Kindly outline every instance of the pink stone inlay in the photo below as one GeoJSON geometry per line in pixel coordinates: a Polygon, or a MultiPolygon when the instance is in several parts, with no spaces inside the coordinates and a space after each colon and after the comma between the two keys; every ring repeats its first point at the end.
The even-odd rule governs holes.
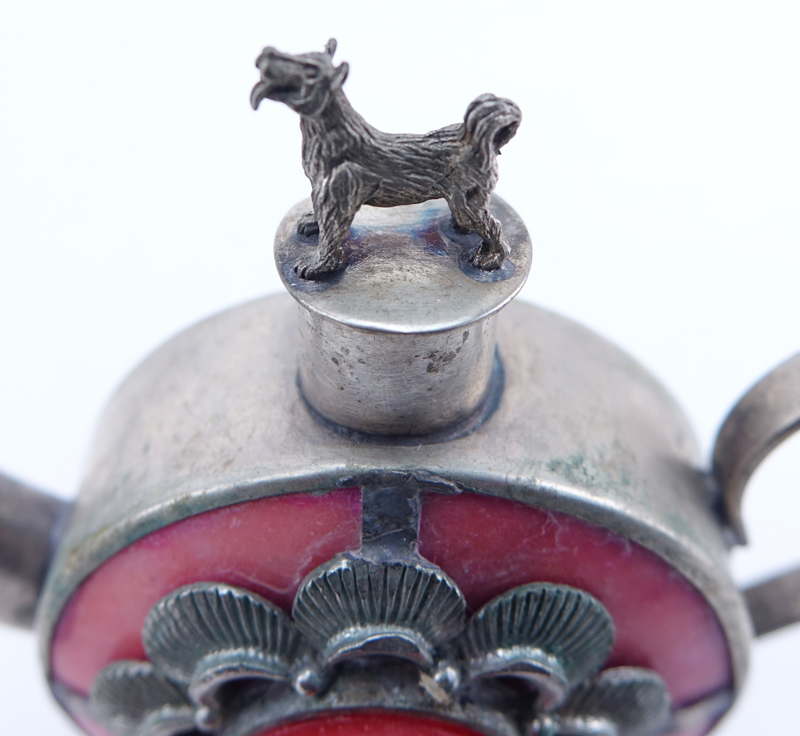
{"type": "Polygon", "coordinates": [[[698,591],[670,566],[650,551],[610,532],[567,515],[530,507],[514,501],[464,492],[458,496],[430,494],[424,499],[420,537],[420,552],[448,573],[460,587],[473,610],[502,592],[518,585],[540,581],[565,584],[588,591],[604,604],[614,619],[617,639],[608,666],[626,665],[653,668],[664,678],[677,706],[691,703],[730,684],[731,677],[727,644],[718,620],[698,591]]]}
{"type": "MultiPolygon", "coordinates": [[[[420,534],[420,551],[455,579],[473,610],[507,589],[536,580],[562,583],[589,591],[604,603],[614,619],[618,637],[609,664],[651,667],[664,677],[677,705],[685,705],[727,686],[731,678],[726,643],[720,625],[702,596],[681,576],[653,553],[608,531],[568,516],[489,496],[465,493],[456,496],[431,494],[424,498],[420,534]]],[[[104,563],[82,584],[65,609],[54,636],[51,654],[53,677],[74,690],[86,694],[97,672],[107,664],[121,658],[143,659],[140,632],[145,615],[156,601],[179,586],[203,580],[221,581],[253,590],[287,609],[304,575],[342,550],[360,546],[360,494],[358,489],[342,489],[319,496],[303,494],[261,499],[210,511],[161,529],[136,542],[104,563]]],[[[379,717],[357,721],[364,734],[405,736],[404,727],[391,725],[396,716],[383,713],[379,717]]],[[[269,736],[309,736],[326,731],[337,717],[303,722],[318,730],[273,730],[269,736]]],[[[438,736],[466,736],[468,729],[435,720],[431,727],[457,730],[416,730],[438,736]]]]}
{"type": "Polygon", "coordinates": [[[137,541],[105,562],[81,585],[64,610],[54,635],[51,651],[52,674],[58,681],[86,695],[96,674],[106,665],[118,659],[145,659],[139,635],[147,612],[160,598],[180,586],[199,581],[219,581],[249,589],[288,609],[305,574],[343,550],[360,547],[360,490],[342,489],[320,496],[300,494],[261,499],[209,511],[165,527],[137,541]]]}
{"type": "Polygon", "coordinates": [[[286,725],[260,732],[256,736],[479,736],[478,732],[459,724],[435,718],[399,712],[375,711],[352,711],[354,712],[339,713],[286,725]]]}

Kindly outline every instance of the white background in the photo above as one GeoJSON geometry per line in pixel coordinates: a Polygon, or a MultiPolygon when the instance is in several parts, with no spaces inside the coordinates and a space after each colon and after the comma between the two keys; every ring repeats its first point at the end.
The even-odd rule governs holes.
{"type": "MultiPolygon", "coordinates": [[[[294,53],[321,49],[330,35],[339,38],[338,57],[352,64],[346,91],[357,110],[376,126],[393,132],[420,132],[459,121],[469,101],[486,90],[514,99],[523,110],[523,125],[502,156],[499,192],[521,213],[533,236],[535,260],[523,298],[575,318],[616,342],[652,369],[683,405],[707,454],[719,423],[737,397],[765,372],[800,348],[800,9],[792,2],[583,2],[235,2],[116,1],[5,2],[0,9],[0,469],[65,497],[75,495],[93,426],[109,394],[130,369],[165,338],[208,314],[281,288],[271,261],[271,238],[283,213],[310,190],[300,168],[298,117],[287,108],[267,100],[256,115],[248,106],[249,90],[258,78],[252,62],[266,43],[294,53]]],[[[752,545],[732,557],[735,577],[745,583],[800,559],[798,480],[799,441],[784,446],[756,475],[744,504],[752,545]]],[[[720,734],[789,733],[795,724],[800,634],[800,627],[756,643],[748,688],[720,734]]],[[[68,734],[72,730],[45,692],[31,633],[0,630],[0,709],[3,734],[68,734]]]]}

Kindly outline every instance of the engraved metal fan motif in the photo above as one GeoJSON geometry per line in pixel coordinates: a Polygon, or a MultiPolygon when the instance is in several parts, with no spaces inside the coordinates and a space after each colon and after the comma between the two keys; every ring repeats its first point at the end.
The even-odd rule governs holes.
{"type": "Polygon", "coordinates": [[[606,608],[588,592],[543,582],[519,586],[491,600],[467,621],[465,597],[452,578],[417,552],[419,488],[404,481],[397,486],[369,488],[362,495],[362,547],[357,551],[341,553],[309,573],[299,586],[290,616],[272,603],[247,590],[220,583],[202,582],[179,588],[157,602],[146,617],[141,637],[149,663],[116,662],[99,673],[90,703],[93,715],[117,736],[171,736],[196,730],[228,736],[246,736],[294,719],[355,708],[399,709],[431,715],[479,728],[489,736],[550,736],[643,736],[654,732],[669,711],[669,697],[659,676],[646,670],[624,668],[597,674],[610,654],[614,637],[614,625],[606,608]]]}
{"type": "MultiPolygon", "coordinates": [[[[288,682],[307,653],[307,648],[294,625],[282,610],[253,593],[217,583],[199,583],[176,590],[157,603],[146,618],[142,633],[142,640],[146,654],[155,667],[168,678],[187,687],[190,699],[198,705],[197,722],[207,728],[218,724],[217,692],[225,684],[233,680],[252,679],[288,682]]],[[[304,686],[313,688],[314,674],[305,673],[304,686]]]]}
{"type": "Polygon", "coordinates": [[[467,638],[470,655],[468,674],[469,678],[488,677],[513,677],[528,680],[538,689],[540,706],[548,710],[562,702],[571,688],[598,670],[609,656],[614,641],[614,629],[612,619],[602,604],[586,592],[565,586],[538,583],[518,587],[490,601],[469,622],[467,638]]]}
{"type": "Polygon", "coordinates": [[[564,586],[541,583],[520,586],[490,601],[465,625],[464,597],[451,579],[427,562],[378,562],[342,554],[309,574],[293,602],[294,622],[276,606],[249,591],[219,583],[199,583],[176,590],[157,603],[146,618],[142,637],[150,662],[117,661],[102,670],[95,680],[90,701],[91,714],[117,736],[175,736],[183,734],[228,732],[229,698],[236,698],[235,683],[249,681],[250,702],[261,708],[258,728],[339,708],[395,706],[400,697],[404,708],[470,724],[481,723],[484,731],[495,736],[522,736],[503,713],[512,707],[535,736],[648,736],[662,727],[669,715],[671,700],[659,675],[639,668],[615,668],[597,674],[613,644],[613,624],[605,608],[588,593],[564,586]],[[528,689],[516,687],[513,681],[527,683],[528,689]]]}
{"type": "Polygon", "coordinates": [[[184,692],[165,678],[149,662],[119,661],[104,668],[94,681],[91,696],[95,716],[117,736],[169,736],[194,732],[194,709],[184,692]]]}
{"type": "Polygon", "coordinates": [[[671,700],[662,679],[654,672],[642,668],[618,667],[609,669],[581,683],[571,692],[567,701],[557,712],[539,717],[533,721],[531,732],[533,736],[643,736],[661,731],[669,722],[671,700]]]}
{"type": "Polygon", "coordinates": [[[371,653],[399,656],[409,659],[424,667],[433,666],[435,647],[452,639],[464,629],[466,604],[460,590],[450,578],[439,570],[397,562],[378,564],[342,554],[306,579],[295,598],[293,616],[297,626],[308,640],[321,650],[323,661],[329,665],[353,657],[371,653]]]}
{"type": "Polygon", "coordinates": [[[303,643],[295,627],[283,611],[260,597],[246,591],[217,583],[201,583],[178,589],[158,602],[148,614],[142,632],[143,645],[149,660],[174,681],[186,684],[198,682],[212,676],[223,676],[230,667],[249,676],[275,680],[289,680],[291,667],[303,643]]]}

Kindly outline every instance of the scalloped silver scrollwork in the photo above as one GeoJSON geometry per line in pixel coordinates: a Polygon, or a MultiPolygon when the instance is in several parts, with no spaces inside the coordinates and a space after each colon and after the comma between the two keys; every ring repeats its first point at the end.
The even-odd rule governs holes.
{"type": "Polygon", "coordinates": [[[92,713],[117,736],[170,736],[194,732],[243,734],[291,718],[343,707],[395,707],[449,717],[496,736],[526,733],[532,736],[643,736],[657,732],[669,718],[670,699],[661,677],[646,669],[622,667],[598,673],[611,649],[614,634],[611,619],[604,607],[587,592],[545,583],[520,586],[490,601],[466,623],[463,597],[453,581],[430,565],[395,561],[374,562],[342,554],[309,575],[295,598],[294,621],[274,605],[248,591],[219,583],[199,583],[176,590],[157,603],[146,618],[142,639],[150,662],[115,662],[96,677],[91,696],[92,713]]]}
{"type": "Polygon", "coordinates": [[[312,571],[299,586],[290,615],[252,592],[221,583],[203,582],[182,587],[161,599],[147,615],[141,636],[149,662],[115,662],[96,677],[89,705],[94,716],[117,736],[170,736],[199,732],[233,736],[249,736],[279,723],[337,709],[386,708],[433,714],[469,725],[490,736],[646,736],[659,730],[671,712],[669,694],[657,673],[636,668],[601,669],[613,648],[614,626],[605,606],[585,591],[548,583],[525,584],[496,597],[467,620],[465,598],[453,579],[417,552],[421,482],[404,477],[398,485],[362,489],[362,548],[341,554],[312,571]]]}

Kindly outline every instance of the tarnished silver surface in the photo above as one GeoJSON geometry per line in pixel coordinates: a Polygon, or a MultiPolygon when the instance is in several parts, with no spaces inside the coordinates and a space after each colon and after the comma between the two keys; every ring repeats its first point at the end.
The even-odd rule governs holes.
{"type": "Polygon", "coordinates": [[[377,655],[404,658],[429,671],[435,664],[435,650],[461,633],[465,625],[466,602],[459,588],[442,570],[419,555],[417,545],[420,516],[420,488],[426,486],[411,478],[390,486],[366,487],[362,489],[362,543],[359,550],[340,554],[309,573],[295,596],[292,615],[300,631],[320,652],[321,666],[328,668],[351,658],[377,655]]]}
{"type": "Polygon", "coordinates": [[[587,677],[599,670],[610,654],[614,639],[614,626],[610,616],[603,605],[588,593],[573,588],[543,583],[536,583],[515,588],[487,603],[470,621],[466,637],[470,654],[468,673],[470,679],[486,677],[509,677],[531,681],[538,693],[538,703],[545,710],[550,710],[562,704],[571,689],[587,677]]]}
{"type": "Polygon", "coordinates": [[[464,626],[466,604],[460,590],[450,578],[435,567],[400,561],[373,562],[345,553],[310,574],[299,590],[293,606],[293,616],[301,632],[320,649],[322,662],[331,665],[343,660],[367,654],[393,655],[409,659],[422,667],[429,668],[434,665],[434,647],[448,641],[461,632],[464,626]]]}
{"type": "Polygon", "coordinates": [[[511,257],[505,267],[490,274],[470,267],[466,256],[481,242],[475,235],[455,232],[446,203],[434,202],[385,210],[365,206],[356,217],[344,245],[348,253],[348,267],[334,278],[312,283],[298,278],[292,267],[299,254],[309,249],[309,241],[296,233],[296,221],[311,203],[301,203],[289,212],[278,228],[275,244],[276,263],[288,291],[301,305],[299,324],[299,380],[303,396],[315,410],[332,423],[368,434],[417,437],[416,443],[432,441],[427,435],[452,428],[454,434],[464,433],[486,419],[500,398],[497,384],[495,315],[523,286],[531,265],[531,242],[523,223],[508,205],[495,196],[491,204],[492,213],[502,222],[511,257]]]}
{"type": "Polygon", "coordinates": [[[708,728],[708,724],[713,724],[723,717],[732,706],[736,697],[735,693],[729,689],[723,689],[704,698],[699,701],[672,712],[671,725],[665,730],[680,733],[696,733],[708,728]]]}
{"type": "Polygon", "coordinates": [[[491,205],[497,217],[503,221],[514,260],[514,267],[496,274],[479,273],[463,264],[464,253],[475,243],[475,235],[461,235],[452,230],[446,204],[438,201],[389,209],[364,207],[355,219],[346,243],[352,251],[351,264],[337,278],[314,284],[299,280],[288,266],[292,253],[309,245],[293,231],[296,220],[309,205],[309,201],[301,202],[289,211],[278,227],[275,238],[275,259],[287,291],[308,310],[330,320],[365,330],[401,334],[433,333],[458,329],[496,312],[511,301],[526,281],[531,265],[531,241],[524,224],[517,213],[496,194],[491,205]]]}
{"type": "Polygon", "coordinates": [[[158,673],[149,662],[118,661],[105,668],[94,681],[87,715],[109,727],[116,736],[175,736],[194,730],[194,711],[184,693],[158,673]]]}
{"type": "MultiPolygon", "coordinates": [[[[589,594],[566,586],[539,584],[521,586],[492,600],[471,619],[467,634],[457,639],[464,627],[464,599],[456,585],[412,549],[390,529],[384,554],[397,547],[406,562],[368,559],[382,541],[368,541],[364,557],[340,555],[311,573],[295,597],[293,615],[300,633],[281,611],[248,590],[211,582],[188,585],[164,597],[148,613],[142,635],[149,662],[119,661],[106,666],[95,679],[87,712],[117,736],[168,736],[194,728],[218,735],[236,731],[255,698],[261,727],[339,707],[370,709],[387,706],[385,693],[394,692],[408,711],[441,713],[458,720],[476,719],[489,734],[504,736],[512,723],[532,723],[535,734],[594,734],[583,727],[589,722],[623,726],[642,736],[653,734],[670,710],[665,687],[658,674],[635,668],[618,668],[586,681],[606,660],[613,642],[613,625],[603,606],[589,594]],[[331,574],[343,569],[346,573],[331,581],[331,574]],[[436,601],[436,591],[445,590],[441,602],[436,601]],[[318,686],[308,689],[310,675],[318,686]]],[[[405,532],[398,520],[418,518],[401,485],[398,504],[388,493],[376,493],[367,505],[388,507],[389,526],[405,532]]],[[[375,531],[377,514],[364,527],[375,531]]]]}
{"type": "MultiPolygon", "coordinates": [[[[388,486],[366,487],[362,488],[361,548],[359,553],[377,562],[383,559],[394,560],[410,560],[430,565],[419,556],[417,549],[421,506],[420,489],[427,487],[411,477],[402,482],[388,486]]],[[[448,491],[445,485],[441,490],[448,491]]]]}
{"type": "Polygon", "coordinates": [[[220,736],[252,736],[269,727],[295,719],[312,717],[318,714],[367,708],[374,710],[379,709],[433,716],[460,723],[487,736],[521,736],[513,717],[507,714],[509,703],[504,698],[505,694],[486,689],[477,702],[441,696],[436,690],[431,678],[421,673],[411,662],[369,660],[360,662],[348,662],[342,665],[334,685],[318,698],[302,698],[288,688],[274,688],[270,691],[244,693],[232,706],[236,713],[220,732],[220,736]]]}
{"type": "Polygon", "coordinates": [[[312,185],[313,211],[298,224],[302,233],[319,235],[314,251],[301,252],[293,259],[292,268],[302,279],[320,279],[349,261],[347,247],[343,242],[360,207],[370,205],[386,208],[445,198],[452,218],[460,229],[478,234],[477,247],[467,255],[470,265],[487,272],[502,268],[510,253],[499,223],[491,214],[489,200],[498,178],[497,158],[501,149],[516,133],[522,115],[515,102],[484,93],[469,104],[463,122],[421,135],[400,135],[385,133],[370,126],[351,106],[342,88],[349,71],[347,62],[335,67],[332,60],[337,44],[332,38],[322,53],[288,54],[267,46],[255,62],[262,76],[250,95],[254,110],[264,98],[283,102],[300,115],[303,140],[303,168],[312,185]]]}
{"type": "Polygon", "coordinates": [[[800,353],[780,365],[755,384],[737,403],[726,418],[716,439],[713,456],[713,471],[720,490],[726,519],[738,543],[745,543],[746,535],[741,516],[741,505],[745,487],[755,470],[771,451],[800,428],[800,353]]]}
{"type": "Polygon", "coordinates": [[[750,625],[742,599],[727,572],[727,551],[722,532],[708,497],[700,459],[685,419],[665,391],[636,363],[612,345],[572,322],[528,305],[512,303],[497,318],[498,349],[506,369],[506,389],[494,415],[470,435],[446,443],[417,446],[385,446],[351,442],[319,424],[300,401],[296,384],[297,348],[296,304],[285,296],[253,302],[205,321],[170,341],[138,368],[115,395],[102,419],[83,488],[45,586],[39,618],[45,667],[49,667],[48,646],[59,612],[81,581],[105,559],[150,531],[205,510],[265,496],[376,484],[376,478],[414,476],[571,514],[603,526],[652,550],[675,567],[706,597],[721,622],[730,648],[735,682],[740,685],[746,669],[750,625]]]}
{"type": "Polygon", "coordinates": [[[774,577],[745,589],[743,592],[753,624],[756,636],[767,634],[800,621],[800,567],[789,572],[774,577]]]}
{"type": "MultiPolygon", "coordinates": [[[[408,676],[404,661],[417,667],[417,693],[403,707],[425,714],[432,699],[438,710],[459,719],[479,715],[489,732],[498,736],[507,730],[506,718],[529,720],[535,716],[554,734],[551,725],[595,721],[604,704],[608,712],[629,694],[635,711],[641,697],[629,680],[661,681],[657,675],[629,676],[624,686],[593,688],[590,696],[563,704],[568,694],[603,665],[613,646],[614,626],[605,608],[591,594],[569,587],[544,583],[521,586],[493,599],[472,617],[465,634],[466,602],[456,583],[417,552],[421,489],[452,492],[447,485],[405,476],[392,485],[362,488],[362,544],[358,550],[341,554],[310,572],[299,588],[292,607],[293,623],[275,606],[247,590],[213,582],[190,584],[165,596],[148,612],[141,637],[150,663],[112,663],[97,676],[89,710],[116,735],[156,736],[186,716],[186,702],[190,700],[192,721],[201,731],[224,735],[240,718],[254,692],[261,703],[261,725],[324,710],[320,703],[338,703],[345,692],[352,707],[373,708],[385,705],[381,692],[403,690],[408,676]],[[351,675],[367,671],[380,680],[380,688],[363,689],[356,699],[351,675]],[[550,720],[542,716],[559,705],[568,710],[550,720]],[[132,703],[121,702],[127,682],[131,687],[132,703]],[[282,686],[291,683],[300,700],[282,686]]],[[[637,711],[628,719],[641,725],[647,719],[637,711]]]]}
{"type": "Polygon", "coordinates": [[[49,564],[60,539],[70,504],[37,490],[31,488],[0,473],[0,622],[26,628],[32,628],[37,604],[49,564]]]}
{"type": "Polygon", "coordinates": [[[142,634],[142,641],[148,658],[173,680],[187,684],[195,678],[205,678],[208,667],[220,667],[229,658],[237,658],[237,667],[242,667],[241,657],[253,656],[248,668],[270,679],[288,680],[292,660],[298,655],[299,642],[296,630],[281,609],[253,594],[242,594],[239,589],[217,583],[200,583],[181,588],[159,601],[146,618],[142,634]]]}
{"type": "Polygon", "coordinates": [[[663,731],[670,722],[671,699],[663,680],[655,673],[646,669],[630,667],[618,667],[609,669],[582,683],[571,692],[567,701],[556,713],[540,716],[533,720],[530,731],[532,736],[646,736],[663,731]]]}
{"type": "Polygon", "coordinates": [[[451,718],[480,720],[488,733],[502,736],[510,723],[532,721],[531,733],[546,736],[615,736],[654,733],[671,709],[666,689],[658,674],[634,668],[617,668],[589,681],[609,657],[614,639],[614,625],[605,607],[590,594],[574,588],[546,583],[522,585],[494,598],[466,622],[466,602],[456,583],[417,551],[422,489],[452,493],[451,485],[405,475],[392,484],[362,487],[362,543],[358,550],[340,554],[309,573],[296,594],[292,608],[293,623],[274,605],[247,590],[213,582],[189,584],[165,596],[147,613],[141,637],[150,663],[113,662],[96,677],[89,710],[117,736],[170,736],[186,727],[188,700],[190,721],[204,733],[225,734],[250,711],[248,700],[258,697],[260,726],[275,725],[288,718],[303,717],[341,705],[342,694],[352,707],[373,708],[385,705],[382,692],[399,692],[407,685],[403,661],[417,667],[417,691],[402,707],[420,713],[429,712],[429,701],[451,718]],[[353,687],[352,674],[368,671],[381,685],[353,687]],[[126,686],[131,689],[131,702],[123,702],[126,686]],[[282,685],[293,684],[295,695],[282,685]]]}
{"type": "Polygon", "coordinates": [[[142,641],[149,660],[166,677],[187,687],[190,699],[199,706],[197,722],[207,729],[219,724],[219,690],[227,683],[235,680],[252,679],[292,682],[297,674],[302,674],[304,686],[322,681],[318,673],[307,671],[307,650],[295,627],[282,610],[260,597],[233,587],[215,583],[201,583],[184,587],[163,598],[147,615],[142,633],[142,641]]]}
{"type": "MultiPolygon", "coordinates": [[[[376,669],[381,665],[373,660],[365,665],[350,663],[343,668],[336,690],[327,691],[322,701],[306,701],[288,688],[272,689],[268,695],[262,691],[243,694],[237,705],[241,708],[234,719],[226,725],[225,736],[249,736],[262,728],[260,724],[284,721],[296,714],[311,714],[327,709],[346,708],[355,706],[366,693],[372,696],[374,702],[401,710],[426,711],[443,716],[445,707],[453,705],[460,707],[461,719],[480,732],[493,736],[519,736],[515,724],[507,717],[485,705],[477,707],[468,704],[461,706],[441,690],[437,689],[432,679],[415,671],[411,663],[393,663],[394,678],[387,682],[376,669]],[[391,705],[391,696],[396,696],[396,705],[391,705]]],[[[668,731],[692,733],[725,714],[734,702],[734,694],[729,690],[722,690],[695,704],[673,711],[668,731]]],[[[52,685],[55,697],[67,711],[85,717],[95,717],[88,699],[56,682],[52,685]]],[[[504,704],[496,692],[485,693],[484,703],[488,702],[500,709],[504,704]]],[[[447,716],[458,720],[452,709],[447,716]]],[[[557,726],[558,722],[551,718],[549,724],[557,726]]]]}

